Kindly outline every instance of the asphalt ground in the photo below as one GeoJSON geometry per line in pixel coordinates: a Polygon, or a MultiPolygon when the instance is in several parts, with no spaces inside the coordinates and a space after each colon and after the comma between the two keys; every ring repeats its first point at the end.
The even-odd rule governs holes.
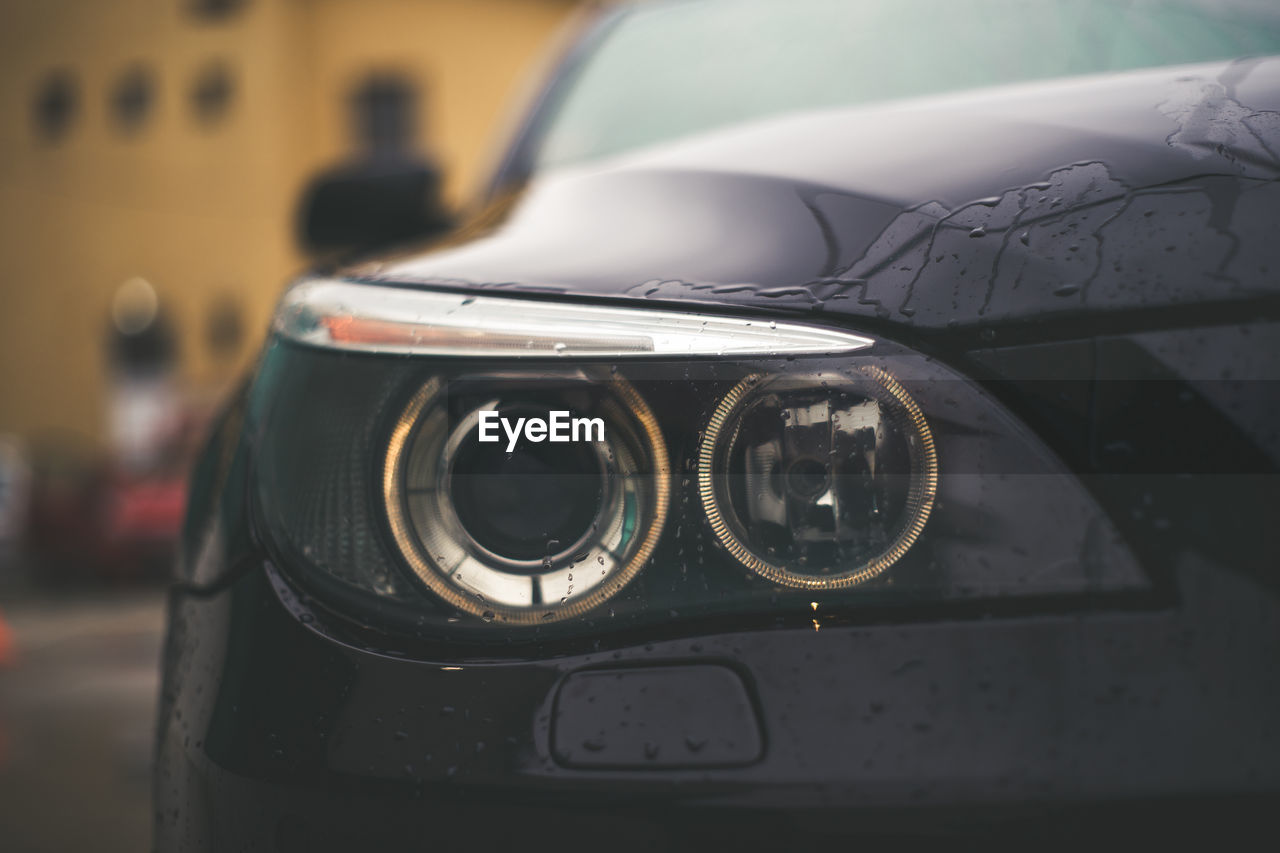
{"type": "Polygon", "coordinates": [[[150,767],[163,621],[163,591],[146,589],[61,592],[0,589],[0,616],[10,627],[15,658],[7,665],[0,664],[0,849],[10,853],[46,851],[147,851],[151,844],[150,767]]]}

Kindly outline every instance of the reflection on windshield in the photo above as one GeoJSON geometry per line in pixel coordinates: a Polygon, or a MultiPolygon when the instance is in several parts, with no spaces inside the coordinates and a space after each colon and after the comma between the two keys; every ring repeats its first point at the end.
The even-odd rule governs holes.
{"type": "Polygon", "coordinates": [[[702,0],[648,5],[622,16],[574,77],[565,82],[535,158],[537,169],[597,158],[723,126],[786,112],[866,103],[1038,79],[1280,53],[1280,4],[1269,0],[852,0],[702,0]]]}

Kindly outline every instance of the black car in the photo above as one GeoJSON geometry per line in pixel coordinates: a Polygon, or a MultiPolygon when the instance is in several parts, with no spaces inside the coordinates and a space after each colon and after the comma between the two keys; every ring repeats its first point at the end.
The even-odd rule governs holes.
{"type": "MultiPolygon", "coordinates": [[[[155,779],[159,850],[785,849],[863,839],[1222,841],[1267,826],[1280,800],[1280,394],[1280,7],[1262,0],[702,2],[614,7],[581,32],[525,115],[473,214],[451,233],[317,272],[286,291],[256,370],[222,416],[196,471],[169,613],[155,779]]],[[[357,209],[346,233],[369,236],[357,209]]]]}

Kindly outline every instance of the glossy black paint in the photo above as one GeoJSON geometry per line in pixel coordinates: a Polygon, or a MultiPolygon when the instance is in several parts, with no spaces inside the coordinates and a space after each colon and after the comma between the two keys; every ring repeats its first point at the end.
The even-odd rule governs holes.
{"type": "MultiPolygon", "coordinates": [[[[211,596],[173,593],[157,778],[160,849],[346,849],[358,840],[387,850],[423,844],[499,849],[556,838],[562,848],[691,849],[718,835],[749,849],[850,835],[1039,837],[1160,839],[1188,832],[1233,837],[1258,819],[1257,802],[1241,796],[1280,787],[1280,748],[1272,724],[1279,679],[1270,663],[1280,635],[1274,599],[1217,566],[1189,558],[1178,567],[1186,606],[1147,614],[1085,613],[1033,618],[823,630],[772,630],[650,643],[597,654],[459,666],[378,653],[345,642],[331,618],[293,590],[275,568],[260,564],[211,596]],[[762,758],[745,766],[620,769],[576,766],[553,737],[559,688],[574,672],[707,663],[744,672],[766,736],[762,758]],[[1235,823],[1221,827],[1224,807],[1235,823]]],[[[717,733],[672,711],[645,719],[651,728],[672,727],[685,748],[717,733]]],[[[576,748],[589,753],[590,734],[576,748]]]]}
{"type": "Polygon", "coordinates": [[[1200,318],[1206,304],[1242,318],[1276,314],[1280,290],[1274,273],[1280,196],[1280,57],[1076,79],[852,110],[786,117],[536,178],[514,198],[499,198],[477,239],[349,269],[351,277],[431,285],[756,308],[908,329],[915,334],[979,325],[991,334],[1008,324],[1065,327],[1086,318],[1091,332],[1100,314],[1155,318],[1192,305],[1200,318]]]}
{"type": "MultiPolygon", "coordinates": [[[[1273,809],[1280,790],[1280,683],[1275,470],[1280,461],[1275,370],[1280,344],[1280,58],[1129,74],[777,121],[536,180],[438,249],[349,269],[348,276],[412,286],[497,289],[528,298],[657,301],[685,308],[790,315],[887,334],[951,363],[994,390],[1080,473],[1129,538],[1166,594],[1153,607],[955,614],[871,624],[719,630],[702,636],[629,638],[591,648],[462,662],[336,612],[298,590],[259,543],[248,495],[256,436],[242,432],[234,405],[201,461],[171,610],[157,759],[157,846],[163,850],[413,848],[768,848],[863,834],[1072,839],[1230,838],[1273,809]],[[726,766],[584,767],[557,730],[556,699],[568,678],[600,669],[709,665],[737,673],[760,728],[760,757],[726,766]]],[[[675,710],[644,721],[664,731],[664,747],[701,740],[688,715],[675,710]]]]}

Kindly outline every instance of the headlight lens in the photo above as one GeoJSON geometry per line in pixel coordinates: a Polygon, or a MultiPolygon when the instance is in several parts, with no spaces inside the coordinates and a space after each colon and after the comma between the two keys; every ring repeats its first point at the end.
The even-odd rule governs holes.
{"type": "Polygon", "coordinates": [[[605,631],[661,621],[761,615],[819,621],[872,608],[1015,596],[1130,591],[1149,586],[1133,557],[1081,483],[1025,427],[974,384],[926,357],[889,343],[830,329],[622,307],[562,306],[548,302],[318,281],[287,295],[253,389],[247,422],[254,442],[257,505],[269,546],[296,580],[348,613],[419,634],[488,643],[529,631],[541,636],[605,631]]]}
{"type": "Polygon", "coordinates": [[[930,515],[937,489],[937,457],[932,434],[919,407],[897,380],[878,367],[864,364],[857,372],[836,380],[806,374],[749,375],[728,391],[713,413],[699,451],[699,495],[711,527],[721,545],[751,571],[776,584],[803,589],[826,590],[852,586],[878,576],[902,557],[920,535],[930,515]]]}
{"type": "Polygon", "coordinates": [[[624,589],[651,555],[667,518],[670,469],[666,447],[652,411],[628,381],[586,373],[536,379],[497,375],[468,376],[448,383],[437,377],[427,382],[413,397],[392,430],[383,476],[383,492],[392,535],[413,572],[440,598],[467,613],[522,625],[562,619],[588,612],[624,589]],[[551,414],[550,434],[536,441],[480,441],[485,422],[523,423],[551,414]],[[555,429],[562,426],[566,441],[556,441],[555,429]]]}

